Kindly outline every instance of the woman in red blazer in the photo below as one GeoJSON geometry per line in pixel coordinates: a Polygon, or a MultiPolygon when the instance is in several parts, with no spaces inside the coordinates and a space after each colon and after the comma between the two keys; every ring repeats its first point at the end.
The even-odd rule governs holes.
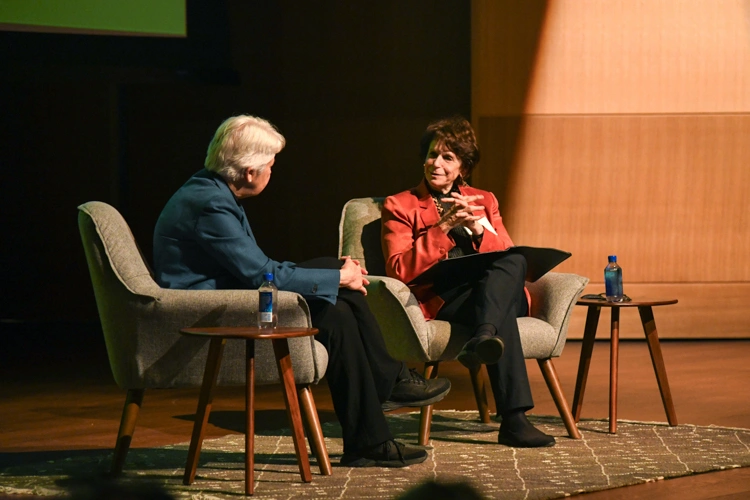
{"type": "MultiPolygon", "coordinates": [[[[423,180],[416,187],[386,198],[382,213],[382,242],[388,275],[408,283],[441,260],[459,256],[505,249],[514,245],[502,222],[496,197],[490,192],[473,188],[464,183],[480,159],[475,135],[468,121],[461,116],[432,122],[421,138],[421,156],[424,160],[423,180]]],[[[499,415],[503,417],[497,441],[503,444],[518,447],[554,446],[554,438],[539,431],[524,416],[533,405],[516,318],[527,315],[530,303],[525,287],[526,261],[521,255],[510,255],[497,259],[485,268],[466,267],[459,273],[438,276],[433,282],[409,286],[420,304],[426,319],[439,319],[467,325],[474,329],[474,336],[463,347],[457,359],[469,368],[486,363],[499,415]]]]}

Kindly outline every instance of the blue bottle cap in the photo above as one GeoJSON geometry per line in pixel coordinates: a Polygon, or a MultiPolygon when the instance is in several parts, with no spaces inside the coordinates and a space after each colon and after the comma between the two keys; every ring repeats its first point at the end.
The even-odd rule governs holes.
{"type": "Polygon", "coordinates": [[[273,273],[265,273],[264,276],[264,280],[267,281],[273,281],[273,277],[274,277],[273,273]]]}
{"type": "Polygon", "coordinates": [[[616,262],[617,259],[616,255],[612,255],[608,256],[608,262],[616,262]]]}

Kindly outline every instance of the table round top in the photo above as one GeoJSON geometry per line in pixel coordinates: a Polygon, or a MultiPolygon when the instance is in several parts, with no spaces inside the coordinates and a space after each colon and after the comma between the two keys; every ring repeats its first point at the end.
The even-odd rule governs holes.
{"type": "Polygon", "coordinates": [[[297,327],[262,328],[250,326],[221,326],[219,327],[196,327],[184,328],[180,330],[181,334],[209,337],[237,338],[244,339],[276,339],[291,338],[309,336],[317,334],[319,330],[315,328],[297,327]]]}
{"type": "Polygon", "coordinates": [[[597,299],[579,298],[575,305],[578,305],[608,307],[623,307],[656,306],[676,304],[679,299],[641,299],[637,298],[626,302],[610,302],[603,299],[597,299]]]}

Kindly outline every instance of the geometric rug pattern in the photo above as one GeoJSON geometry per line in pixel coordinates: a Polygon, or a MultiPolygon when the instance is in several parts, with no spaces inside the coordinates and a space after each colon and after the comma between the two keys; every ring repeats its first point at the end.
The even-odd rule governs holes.
{"type": "MultiPolygon", "coordinates": [[[[484,498],[542,500],[705,472],[750,465],[750,430],[719,427],[619,421],[617,434],[609,434],[607,420],[582,420],[579,425],[583,440],[570,440],[559,417],[530,416],[530,420],[543,431],[556,437],[555,447],[536,449],[515,449],[496,444],[498,423],[483,424],[477,421],[477,412],[439,410],[434,413],[428,459],[425,463],[402,469],[373,468],[357,469],[337,466],[341,451],[341,430],[336,422],[323,423],[323,431],[334,468],[332,476],[321,476],[312,456],[313,482],[301,483],[289,430],[260,433],[255,438],[255,498],[281,499],[348,498],[393,499],[426,481],[467,482],[484,498]]],[[[244,436],[235,434],[204,441],[195,483],[184,487],[182,480],[188,444],[130,450],[124,473],[117,483],[126,488],[147,484],[159,485],[175,498],[213,499],[236,498],[244,493],[244,436]]],[[[112,450],[88,450],[48,453],[0,454],[0,494],[51,495],[60,496],[93,485],[110,464],[112,450]]],[[[389,424],[398,440],[416,443],[419,413],[388,414],[389,424]]]]}

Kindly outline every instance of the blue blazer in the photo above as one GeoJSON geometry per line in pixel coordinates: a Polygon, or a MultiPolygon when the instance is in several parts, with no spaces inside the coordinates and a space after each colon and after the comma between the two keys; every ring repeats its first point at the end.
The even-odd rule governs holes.
{"type": "Polygon", "coordinates": [[[335,304],[339,286],[340,272],[336,270],[298,268],[293,262],[277,262],[266,256],[256,242],[244,210],[222,177],[203,169],[191,177],[169,200],[155,225],[153,250],[156,280],[161,287],[180,289],[255,289],[261,285],[264,273],[273,273],[276,286],[281,290],[296,292],[307,298],[322,298],[335,304]]]}

